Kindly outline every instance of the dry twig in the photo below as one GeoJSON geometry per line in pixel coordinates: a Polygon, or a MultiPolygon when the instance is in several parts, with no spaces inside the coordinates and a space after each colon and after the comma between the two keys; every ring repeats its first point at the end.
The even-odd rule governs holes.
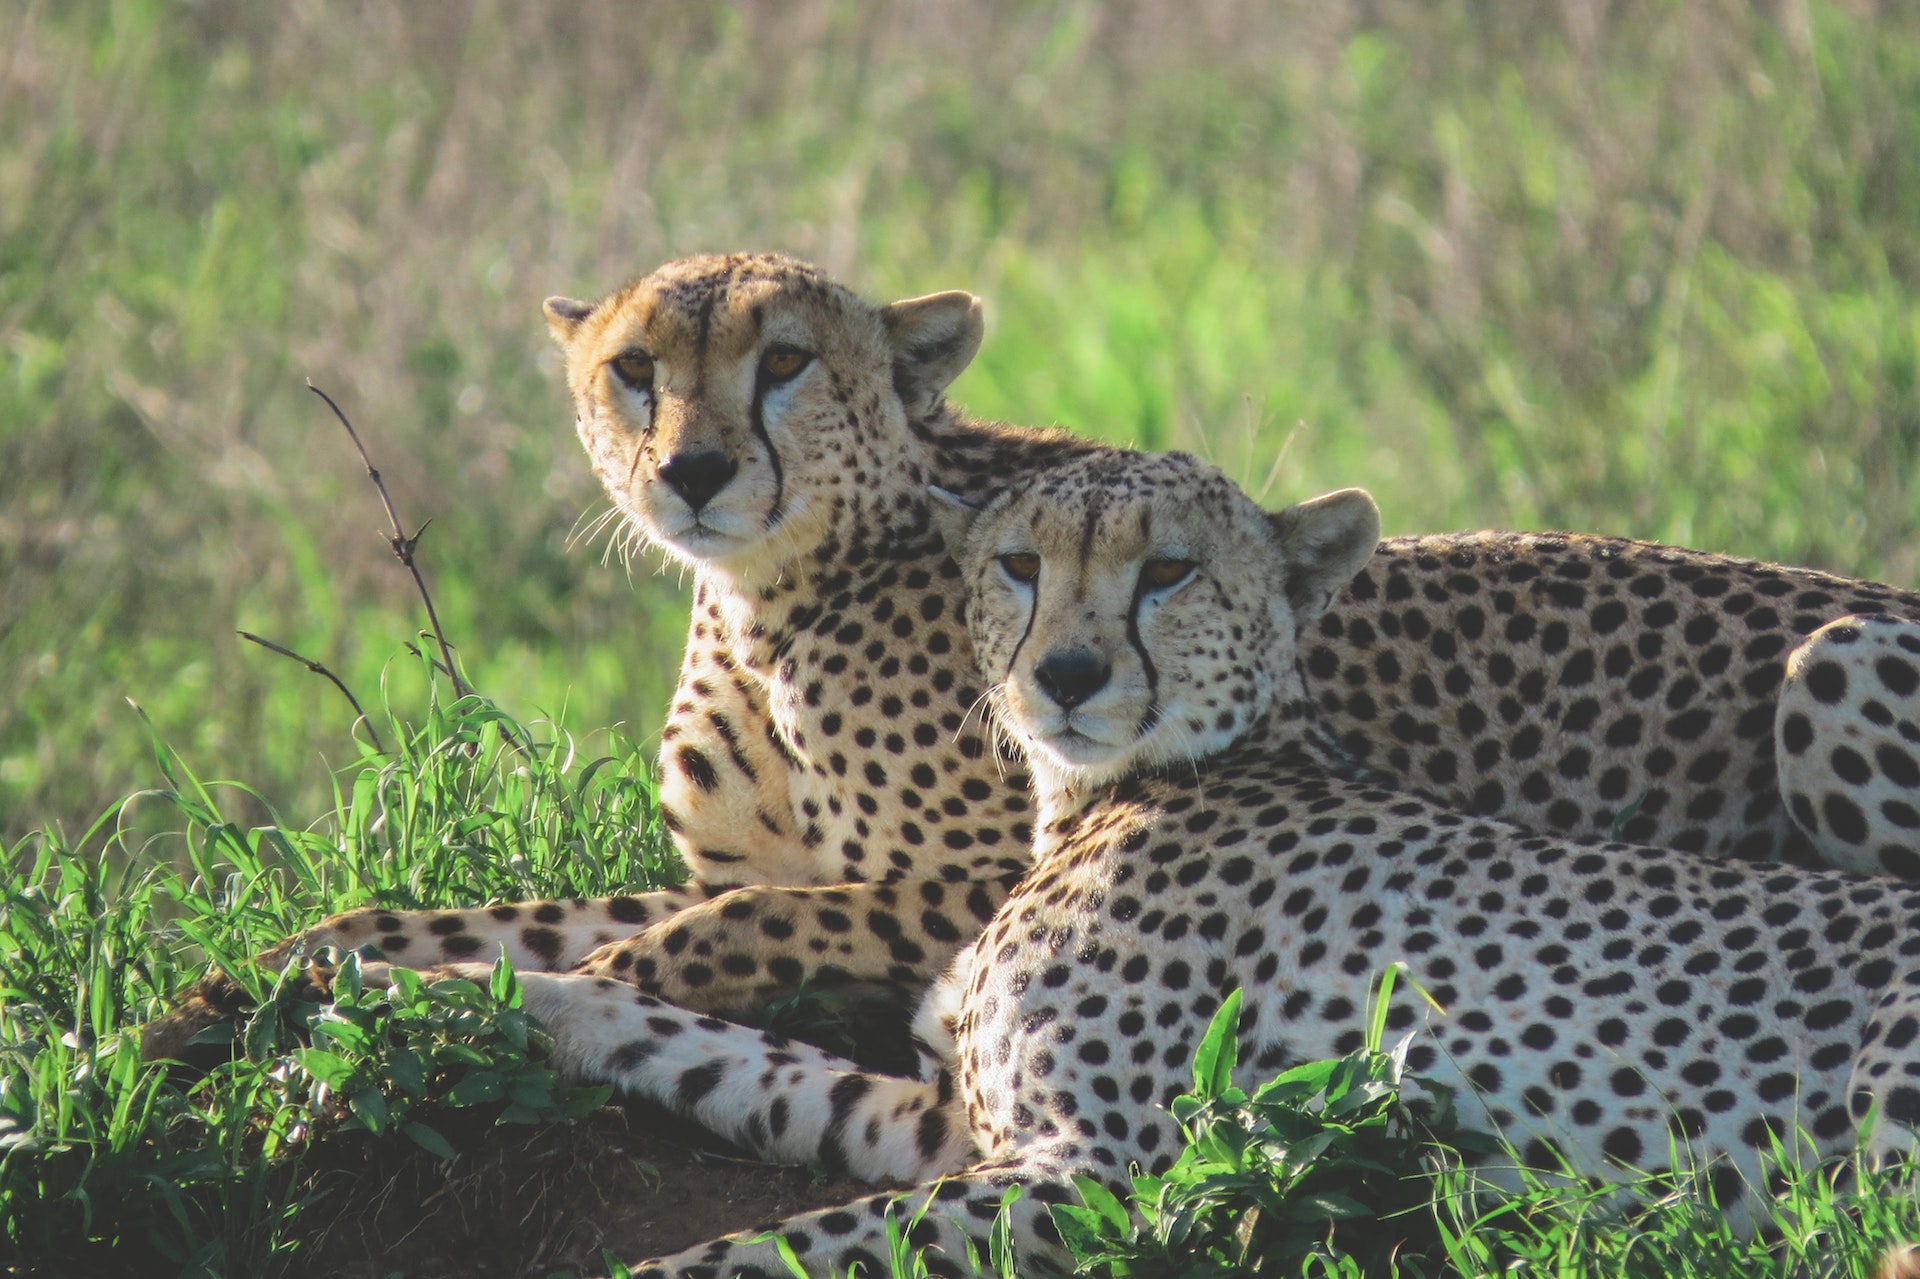
{"type": "Polygon", "coordinates": [[[433,633],[440,648],[443,661],[457,696],[464,696],[473,691],[459,673],[423,576],[415,561],[414,552],[430,520],[411,535],[405,533],[389,493],[352,424],[333,399],[309,380],[306,386],[327,404],[351,438],[371,479],[378,491],[389,518],[393,531],[388,543],[395,556],[411,573],[423,601],[433,633]]]}
{"type": "Polygon", "coordinates": [[[245,630],[240,630],[236,633],[243,639],[301,663],[309,670],[330,680],[349,701],[356,713],[357,722],[364,722],[377,752],[385,754],[385,748],[371,720],[366,714],[357,699],[341,679],[322,663],[308,658],[286,647],[245,630]]]}

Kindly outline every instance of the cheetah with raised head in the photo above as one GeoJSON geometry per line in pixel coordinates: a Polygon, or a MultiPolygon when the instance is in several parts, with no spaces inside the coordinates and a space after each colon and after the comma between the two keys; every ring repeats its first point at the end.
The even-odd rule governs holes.
{"type": "MultiPolygon", "coordinates": [[[[1296,1062],[1351,1051],[1373,973],[1403,959],[1445,1011],[1396,997],[1387,1024],[1412,1035],[1409,1067],[1455,1087],[1464,1119],[1504,1132],[1529,1161],[1616,1179],[1664,1164],[1675,1138],[1694,1154],[1734,1212],[1775,1134],[1802,1158],[1844,1151],[1870,1113],[1877,1150],[1906,1149],[1920,1112],[1920,890],[1895,880],[1706,858],[1648,846],[1540,836],[1345,775],[1346,759],[1321,751],[1298,639],[1373,551],[1376,516],[1366,495],[1349,490],[1268,517],[1212,468],[1182,456],[1097,455],[1067,463],[976,508],[958,502],[946,522],[970,595],[968,621],[1000,721],[1029,759],[1041,809],[1035,865],[958,965],[957,1100],[984,1158],[963,1173],[920,1185],[898,1215],[933,1202],[910,1235],[937,1273],[959,1273],[968,1242],[982,1249],[1007,1183],[1028,1189],[1010,1211],[1024,1272],[1069,1269],[1046,1207],[1072,1197],[1072,1175],[1094,1176],[1124,1194],[1130,1162],[1164,1170],[1178,1152],[1178,1131],[1161,1106],[1187,1087],[1193,1047],[1228,991],[1242,990],[1238,1082],[1249,1085],[1296,1062]]],[[[813,1274],[884,1266],[887,1194],[774,1226],[813,1274]]],[[[719,1241],[635,1268],[642,1275],[769,1276],[787,1273],[773,1242],[757,1233],[719,1241]]]]}
{"type": "Polygon", "coordinates": [[[769,254],[674,261],[595,304],[550,298],[545,315],[565,352],[579,438],[630,529],[691,569],[696,593],[682,673],[661,740],[662,815],[691,874],[684,887],[607,900],[534,902],[428,913],[364,909],[328,919],[264,958],[332,944],[415,965],[508,954],[519,969],[609,974],[687,1007],[741,1012],[809,977],[873,979],[922,986],[987,919],[1027,860],[1031,831],[1025,774],[991,751],[954,568],[929,517],[928,483],[974,492],[989,479],[1097,447],[1064,435],[964,420],[942,394],[981,341],[980,304],[967,293],[945,293],[874,307],[800,262],[769,254]]]}

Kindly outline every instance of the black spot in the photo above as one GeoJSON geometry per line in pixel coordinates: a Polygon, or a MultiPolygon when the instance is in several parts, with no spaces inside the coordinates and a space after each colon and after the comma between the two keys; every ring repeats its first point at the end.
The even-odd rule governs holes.
{"type": "Polygon", "coordinates": [[[1630,1128],[1622,1126],[1611,1130],[1603,1140],[1603,1150],[1607,1156],[1625,1165],[1633,1166],[1643,1152],[1643,1142],[1637,1132],[1630,1128]]]}
{"type": "Polygon", "coordinates": [[[1787,753],[1796,756],[1802,754],[1813,739],[1813,730],[1810,722],[1805,715],[1795,712],[1790,714],[1780,724],[1780,740],[1787,753]]]}
{"type": "Polygon", "coordinates": [[[1852,800],[1838,793],[1828,793],[1821,803],[1821,812],[1827,825],[1839,839],[1850,844],[1861,844],[1866,840],[1868,832],[1864,814],[1852,800]]]}
{"type": "Polygon", "coordinates": [[[1809,692],[1816,700],[1829,705],[1836,704],[1845,698],[1847,689],[1847,678],[1844,668],[1832,661],[1817,661],[1804,673],[1803,680],[1809,692]]]}
{"type": "Polygon", "coordinates": [[[1913,665],[1900,658],[1889,655],[1879,659],[1874,668],[1884,684],[1898,696],[1905,697],[1911,695],[1920,683],[1920,674],[1913,665]]]}
{"type": "Polygon", "coordinates": [[[528,950],[538,956],[551,968],[557,965],[560,958],[562,943],[561,935],[556,930],[545,928],[527,928],[521,932],[521,940],[528,950]]]}
{"type": "Polygon", "coordinates": [[[676,754],[676,759],[683,774],[700,790],[710,793],[717,789],[719,783],[717,775],[711,763],[702,752],[691,746],[682,746],[676,754]]]}
{"type": "Polygon", "coordinates": [[[710,1062],[686,1070],[680,1076],[675,1087],[675,1099],[677,1104],[689,1107],[713,1090],[719,1084],[723,1071],[719,1062],[710,1062]]]}

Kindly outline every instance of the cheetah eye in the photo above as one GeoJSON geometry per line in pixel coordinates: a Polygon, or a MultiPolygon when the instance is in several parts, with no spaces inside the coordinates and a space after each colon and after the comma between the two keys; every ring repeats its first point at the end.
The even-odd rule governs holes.
{"type": "Polygon", "coordinates": [[[1153,559],[1143,565],[1140,575],[1141,584],[1148,589],[1167,589],[1185,580],[1196,567],[1194,561],[1177,559],[1153,559]]]}
{"type": "Polygon", "coordinates": [[[765,352],[761,360],[761,370],[770,379],[777,382],[784,382],[795,377],[811,363],[814,358],[811,354],[793,347],[775,346],[765,352]]]}
{"type": "Polygon", "coordinates": [[[1041,568],[1041,558],[1035,553],[1014,553],[1000,556],[998,562],[1005,573],[1017,583],[1032,583],[1037,579],[1041,568]]]}
{"type": "Polygon", "coordinates": [[[651,356],[642,351],[629,351],[614,358],[611,362],[613,369],[623,382],[635,390],[650,390],[654,379],[654,362],[651,356]]]}

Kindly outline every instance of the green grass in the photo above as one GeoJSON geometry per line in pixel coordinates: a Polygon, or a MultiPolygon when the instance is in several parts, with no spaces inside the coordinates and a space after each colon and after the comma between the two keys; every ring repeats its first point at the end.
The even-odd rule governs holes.
{"type": "Polygon", "coordinates": [[[880,299],[960,285],[988,299],[990,338],[955,397],[978,413],[1208,453],[1276,502],[1356,482],[1374,490],[1390,531],[1493,526],[1584,527],[1920,583],[1920,162],[1920,11],[1904,6],[1628,3],[1605,6],[1218,3],[1190,21],[1172,8],[1014,3],[923,12],[829,1],[632,15],[556,3],[275,11],[130,0],[27,2],[0,67],[0,682],[0,840],[58,820],[76,835],[113,798],[152,779],[133,696],[170,741],[200,760],[232,762],[288,812],[321,810],[331,762],[352,761],[323,685],[293,680],[232,634],[247,628],[314,655],[370,690],[416,606],[381,543],[381,513],[305,377],[335,394],[369,437],[408,517],[425,520],[438,597],[477,683],[522,715],[569,707],[644,735],[660,720],[684,614],[677,581],[605,566],[567,535],[601,505],[576,444],[537,304],[546,293],[595,294],[671,255],[748,246],[794,250],[880,299]]]}
{"type": "Polygon", "coordinates": [[[599,1103],[606,1092],[561,1086],[546,1065],[541,1031],[524,1021],[510,970],[497,970],[492,991],[398,975],[392,989],[361,990],[353,963],[340,972],[341,1001],[325,1012],[298,998],[287,976],[250,967],[253,953],[328,913],[352,906],[445,907],[519,898],[605,894],[660,886],[678,872],[656,819],[648,761],[618,734],[580,742],[554,725],[520,725],[477,695],[444,704],[423,687],[414,723],[390,715],[380,727],[392,754],[367,753],[345,775],[334,812],[318,824],[237,824],[224,800],[244,787],[201,781],[174,752],[155,748],[165,786],[118,805],[82,840],[42,831],[12,848],[0,903],[0,1273],[68,1273],[140,1253],[161,1273],[249,1275],[297,1243],[302,1212],[313,1204],[300,1172],[317,1136],[352,1128],[451,1155],[435,1116],[481,1106],[502,1122],[553,1121],[599,1103]],[[207,959],[244,980],[262,1008],[239,1028],[236,1059],[197,1081],[140,1062],[134,1026],[164,1010],[207,959]]]}

